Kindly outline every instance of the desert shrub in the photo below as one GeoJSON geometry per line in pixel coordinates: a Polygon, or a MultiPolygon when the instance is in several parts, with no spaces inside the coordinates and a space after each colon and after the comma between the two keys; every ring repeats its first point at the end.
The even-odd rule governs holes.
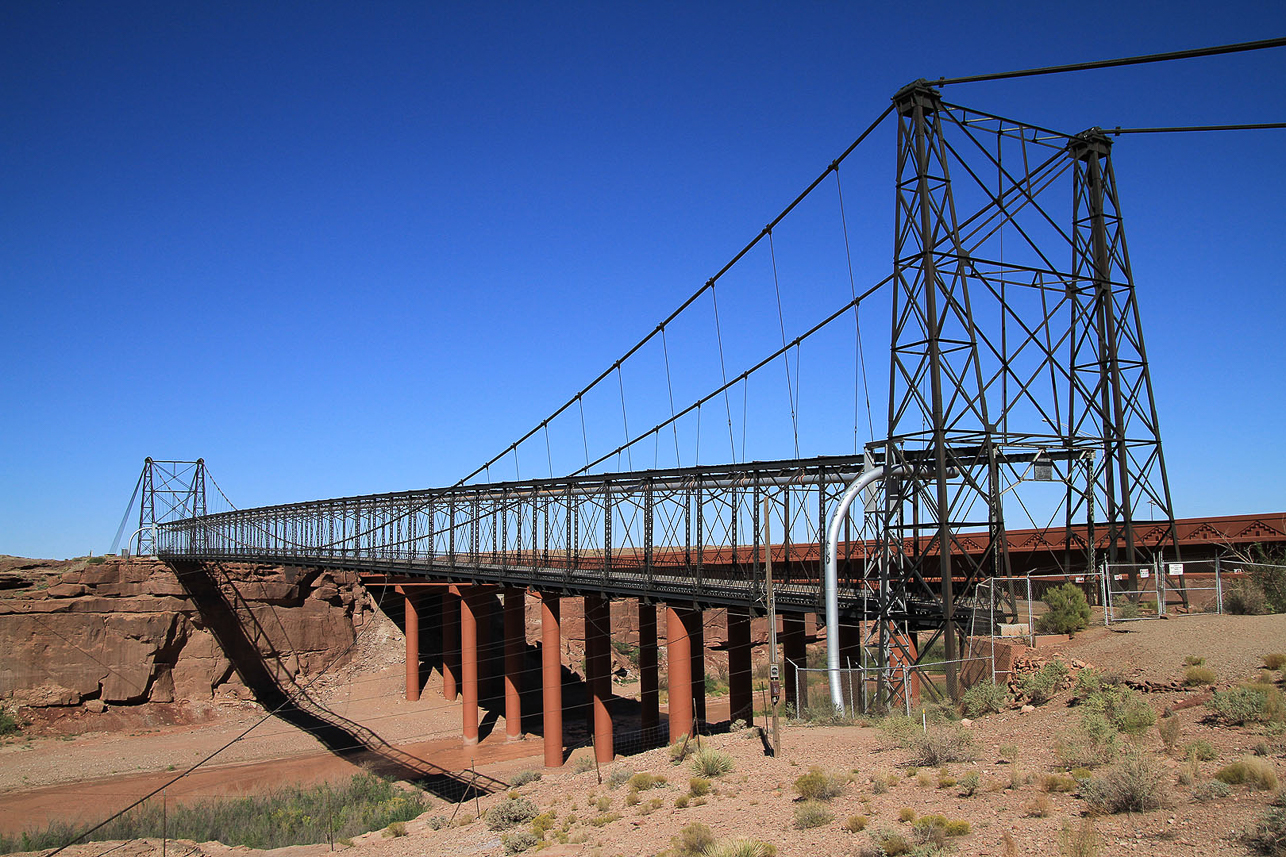
{"type": "Polygon", "coordinates": [[[998,749],[1001,762],[1012,763],[1018,760],[1019,753],[1016,745],[1001,745],[998,749]]]}
{"type": "Polygon", "coordinates": [[[638,806],[639,798],[639,789],[630,789],[625,796],[625,806],[638,806]]]}
{"type": "Polygon", "coordinates": [[[668,752],[669,758],[672,764],[680,764],[696,751],[696,747],[694,742],[690,741],[686,734],[678,737],[669,747],[668,752]]]}
{"type": "Polygon", "coordinates": [[[989,681],[985,681],[974,685],[966,690],[962,697],[961,708],[966,717],[976,718],[989,713],[997,713],[1003,710],[1008,700],[1007,687],[989,681]]]}
{"type": "Polygon", "coordinates": [[[1217,758],[1217,752],[1211,743],[1205,740],[1199,740],[1185,745],[1185,750],[1188,755],[1202,761],[1211,761],[1217,758]]]}
{"type": "Polygon", "coordinates": [[[628,781],[630,788],[637,791],[642,791],[658,787],[665,785],[667,781],[665,777],[656,776],[646,772],[640,772],[632,775],[628,781]]]}
{"type": "Polygon", "coordinates": [[[1210,668],[1202,666],[1190,666],[1185,668],[1183,678],[1185,686],[1195,686],[1210,685],[1214,683],[1216,679],[1216,673],[1210,668]]]}
{"type": "Polygon", "coordinates": [[[881,720],[877,728],[898,746],[910,746],[915,735],[921,731],[921,723],[917,720],[902,714],[896,714],[885,717],[881,720]]]}
{"type": "Polygon", "coordinates": [[[826,774],[821,768],[811,767],[809,772],[797,778],[794,783],[794,789],[803,799],[808,800],[828,801],[842,794],[846,781],[843,777],[826,774]]]}
{"type": "Polygon", "coordinates": [[[539,839],[543,839],[548,832],[556,827],[557,821],[556,813],[553,811],[548,811],[539,815],[531,821],[531,830],[539,839]]]}
{"type": "Polygon", "coordinates": [[[516,788],[534,782],[541,780],[542,776],[541,772],[531,769],[526,769],[515,774],[510,782],[510,786],[516,788]]]}
{"type": "Polygon", "coordinates": [[[965,728],[955,724],[942,724],[933,726],[915,735],[912,745],[913,761],[917,764],[936,767],[951,763],[972,761],[975,757],[973,736],[965,728]]]}
{"type": "Polygon", "coordinates": [[[505,854],[511,855],[521,853],[534,847],[540,842],[535,834],[529,831],[519,831],[501,836],[505,854]]]}
{"type": "Polygon", "coordinates": [[[1258,587],[1265,597],[1267,612],[1278,613],[1286,612],[1286,552],[1273,557],[1261,549],[1258,564],[1252,565],[1249,570],[1249,576],[1252,583],[1258,587]]]}
{"type": "Polygon", "coordinates": [[[918,786],[927,788],[933,784],[933,777],[926,771],[922,771],[917,774],[916,779],[918,786]]]}
{"type": "Polygon", "coordinates": [[[1070,820],[1064,821],[1059,834],[1059,852],[1062,857],[1095,857],[1098,853],[1099,838],[1092,819],[1084,818],[1079,827],[1074,828],[1070,820]]]}
{"type": "Polygon", "coordinates": [[[702,851],[702,857],[776,857],[778,851],[774,845],[746,838],[739,838],[734,840],[722,841],[702,851]]]}
{"type": "Polygon", "coordinates": [[[1071,776],[1062,774],[1052,773],[1044,776],[1041,781],[1041,788],[1047,792],[1070,792],[1076,790],[1078,785],[1076,780],[1071,776]]]}
{"type": "Polygon", "coordinates": [[[1039,670],[1024,677],[1020,683],[1020,690],[1033,705],[1041,705],[1049,701],[1058,691],[1068,671],[1067,665],[1059,661],[1049,661],[1039,670]]]}
{"type": "Polygon", "coordinates": [[[381,833],[386,838],[397,838],[407,836],[406,822],[402,821],[391,822],[381,833]]]}
{"type": "Polygon", "coordinates": [[[1195,785],[1192,790],[1194,800],[1201,802],[1213,799],[1224,798],[1231,795],[1233,789],[1227,784],[1218,780],[1211,780],[1207,782],[1195,785]]]}
{"type": "Polygon", "coordinates": [[[676,797],[674,804],[675,808],[681,809],[686,808],[689,806],[691,800],[690,796],[686,794],[683,794],[676,797]]]}
{"type": "Polygon", "coordinates": [[[981,784],[981,778],[979,773],[975,771],[970,771],[963,776],[960,781],[960,796],[965,797],[971,797],[976,794],[981,784]]]}
{"type": "Polygon", "coordinates": [[[956,778],[945,772],[940,772],[937,783],[937,788],[941,789],[952,788],[957,784],[956,778]]]}
{"type": "Polygon", "coordinates": [[[1068,583],[1049,589],[1042,599],[1049,610],[1036,621],[1036,628],[1039,633],[1052,634],[1072,634],[1087,627],[1091,614],[1091,610],[1083,592],[1075,583],[1068,583]]]}
{"type": "Polygon", "coordinates": [[[1224,608],[1226,612],[1238,615],[1261,615],[1269,612],[1269,605],[1264,589],[1252,580],[1240,580],[1232,583],[1226,590],[1224,594],[1224,608]]]}
{"type": "Polygon", "coordinates": [[[1247,756],[1220,769],[1215,775],[1215,779],[1230,785],[1248,785],[1255,789],[1267,791],[1277,789],[1278,779],[1272,764],[1264,759],[1253,756],[1247,756]]]}
{"type": "Polygon", "coordinates": [[[1046,794],[1038,794],[1030,801],[1026,805],[1024,809],[1024,813],[1027,817],[1044,818],[1049,816],[1052,811],[1052,805],[1050,800],[1046,794]]]}
{"type": "Polygon", "coordinates": [[[1202,666],[1205,662],[1205,658],[1200,656],[1192,655],[1185,656],[1184,662],[1186,666],[1202,666]]]}
{"type": "Polygon", "coordinates": [[[1110,722],[1101,713],[1089,712],[1082,719],[1080,728],[1060,733],[1055,740],[1055,755],[1060,764],[1069,768],[1093,768],[1112,762],[1118,754],[1119,744],[1117,732],[1110,722]]]}
{"type": "Polygon", "coordinates": [[[697,774],[704,777],[717,777],[732,772],[734,765],[733,757],[726,752],[706,746],[699,749],[692,757],[692,767],[697,774]]]}
{"type": "Polygon", "coordinates": [[[449,823],[449,819],[443,815],[433,815],[427,819],[426,823],[429,828],[436,831],[445,828],[449,823]]]}
{"type": "Polygon", "coordinates": [[[1263,655],[1263,664],[1265,668],[1271,671],[1281,670],[1286,664],[1286,653],[1271,653],[1263,655]]]}
{"type": "Polygon", "coordinates": [[[607,811],[612,806],[612,798],[608,795],[604,794],[597,799],[594,803],[594,805],[598,811],[603,812],[607,811]]]}
{"type": "Polygon", "coordinates": [[[1140,617],[1140,612],[1139,605],[1128,597],[1124,595],[1118,595],[1113,601],[1113,610],[1114,618],[1119,620],[1136,619],[1140,617]]]}
{"type": "Polygon", "coordinates": [[[1104,716],[1113,727],[1128,734],[1140,734],[1152,726],[1156,721],[1155,711],[1140,693],[1122,685],[1105,685],[1096,693],[1091,694],[1083,700],[1083,707],[1086,712],[1082,719],[1096,713],[1104,716]]]}
{"type": "Polygon", "coordinates": [[[1151,756],[1141,752],[1131,752],[1103,776],[1093,778],[1082,785],[1080,792],[1093,809],[1108,813],[1135,812],[1155,810],[1164,805],[1166,772],[1151,756]]]}
{"type": "Polygon", "coordinates": [[[699,823],[692,823],[682,828],[678,836],[672,839],[672,844],[680,857],[699,857],[709,848],[716,844],[716,837],[709,826],[699,823]]]}
{"type": "Polygon", "coordinates": [[[906,822],[912,822],[916,819],[917,815],[915,811],[908,807],[900,808],[898,815],[899,821],[906,822]]]}
{"type": "Polygon", "coordinates": [[[507,830],[530,821],[539,815],[539,810],[533,802],[524,797],[510,797],[492,807],[486,814],[485,819],[487,827],[491,830],[507,830]]]}
{"type": "Polygon", "coordinates": [[[0,737],[18,734],[21,730],[21,725],[17,718],[10,712],[0,706],[0,737]]]}
{"type": "Polygon", "coordinates": [[[1216,691],[1207,705],[1224,720],[1237,726],[1249,722],[1271,722],[1286,719],[1286,706],[1281,693],[1276,687],[1265,683],[1253,683],[1222,691],[1216,691]]]}
{"type": "Polygon", "coordinates": [[[814,800],[806,800],[796,805],[794,811],[794,823],[797,829],[809,829],[824,826],[834,819],[833,812],[822,802],[814,800]]]}
{"type": "Polygon", "coordinates": [[[1259,853],[1276,857],[1286,856],[1286,809],[1274,808],[1267,811],[1256,824],[1246,831],[1244,836],[1246,843],[1259,853]]]}
{"type": "Polygon", "coordinates": [[[898,831],[883,829],[872,834],[872,838],[876,846],[884,857],[899,857],[912,853],[911,843],[898,831]]]}
{"type": "Polygon", "coordinates": [[[866,827],[868,823],[868,818],[864,815],[856,815],[851,817],[845,822],[844,827],[848,832],[855,833],[863,831],[866,827]]]}
{"type": "Polygon", "coordinates": [[[694,797],[701,797],[709,794],[711,787],[711,783],[709,779],[694,777],[689,779],[689,794],[694,797]]]}
{"type": "Polygon", "coordinates": [[[971,826],[969,822],[965,820],[953,819],[946,822],[945,829],[946,835],[953,838],[968,835],[971,831],[971,826]]]}
{"type": "Polygon", "coordinates": [[[621,765],[615,765],[609,773],[607,780],[609,788],[614,789],[628,782],[632,777],[634,772],[628,767],[621,765]]]}
{"type": "Polygon", "coordinates": [[[1181,727],[1178,717],[1170,716],[1161,719],[1157,724],[1157,731],[1167,752],[1173,753],[1176,748],[1180,737],[1181,727]]]}
{"type": "Polygon", "coordinates": [[[621,818],[620,813],[610,812],[605,812],[598,815],[593,818],[588,820],[588,824],[594,827],[602,827],[621,818]]]}

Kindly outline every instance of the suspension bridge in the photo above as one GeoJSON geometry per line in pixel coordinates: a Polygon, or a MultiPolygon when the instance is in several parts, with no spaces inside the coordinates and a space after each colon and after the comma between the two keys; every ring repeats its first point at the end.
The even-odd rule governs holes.
{"type": "Polygon", "coordinates": [[[727,609],[731,718],[751,721],[750,619],[778,613],[788,667],[804,663],[804,616],[823,615],[831,651],[876,653],[886,704],[915,691],[898,670],[940,639],[946,647],[946,692],[957,693],[955,663],[981,580],[1013,576],[1008,531],[1018,522],[1048,535],[1047,562],[1065,572],[1178,555],[1178,540],[1112,154],[1114,135],[1155,129],[1057,131],[952,102],[942,91],[962,79],[911,83],[801,194],[680,306],[585,387],[494,457],[449,487],[236,509],[219,490],[208,492],[204,462],[148,461],[136,492],[141,498],[135,547],[193,573],[230,561],[355,570],[405,597],[408,697],[420,694],[419,631],[424,593],[433,591],[442,633],[444,694],[463,696],[463,739],[478,740],[479,622],[502,604],[504,656],[492,665],[504,677],[506,727],[511,737],[539,716],[549,766],[563,763],[560,598],[584,598],[588,676],[596,758],[612,759],[609,602],[637,598],[643,728],[659,728],[658,647],[668,650],[668,735],[688,735],[704,715],[703,610],[727,609]],[[860,313],[874,304],[887,314],[888,361],[879,366],[888,417],[860,448],[824,457],[799,454],[800,352],[818,336],[851,325],[854,374],[834,373],[854,398],[854,437],[862,429],[856,391],[869,385],[860,313]],[[850,296],[791,339],[782,316],[776,237],[801,205],[834,186],[850,296]],[[854,153],[892,137],[894,214],[891,270],[860,288],[855,275],[839,173],[854,153]],[[766,246],[770,255],[782,337],[740,373],[727,369],[716,286],[766,246]],[[786,395],[778,411],[793,433],[793,448],[774,460],[746,460],[737,454],[732,402],[745,406],[751,382],[784,369],[786,395]],[[712,307],[720,373],[708,391],[686,404],[675,401],[668,338],[681,322],[712,307]],[[664,358],[664,416],[643,432],[630,434],[622,369],[658,347],[664,358]],[[541,602],[542,711],[521,711],[523,616],[529,598],[541,602]],[[625,441],[592,455],[584,414],[588,400],[618,390],[625,441]],[[727,417],[730,463],[682,463],[681,438],[699,437],[702,413],[719,434],[727,417]],[[584,465],[556,476],[550,437],[567,426],[584,448],[584,465]],[[548,476],[496,481],[490,475],[503,464],[548,459],[548,476]],[[639,469],[623,464],[674,436],[674,466],[639,469]]]}

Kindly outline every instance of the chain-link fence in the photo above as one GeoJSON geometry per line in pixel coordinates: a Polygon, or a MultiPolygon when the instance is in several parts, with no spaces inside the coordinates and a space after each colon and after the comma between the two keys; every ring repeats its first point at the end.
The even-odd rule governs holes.
{"type": "Polygon", "coordinates": [[[874,653],[869,653],[871,663],[863,664],[848,661],[838,670],[842,701],[838,709],[830,700],[829,669],[799,666],[788,660],[794,672],[796,708],[787,712],[789,717],[810,720],[826,720],[837,716],[851,718],[899,709],[908,714],[922,702],[949,699],[946,681],[946,667],[955,664],[960,689],[982,680],[994,680],[995,672],[992,658],[986,654],[950,660],[935,660],[919,663],[891,661],[887,667],[879,667],[874,653]]]}

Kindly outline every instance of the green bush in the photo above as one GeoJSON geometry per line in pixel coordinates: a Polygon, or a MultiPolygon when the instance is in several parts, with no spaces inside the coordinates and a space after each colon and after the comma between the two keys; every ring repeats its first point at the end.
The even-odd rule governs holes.
{"type": "Polygon", "coordinates": [[[967,689],[963,695],[961,705],[964,715],[971,718],[976,718],[991,713],[998,713],[1003,710],[1008,700],[1008,694],[1007,687],[991,681],[978,683],[967,689]]]}
{"type": "Polygon", "coordinates": [[[824,826],[834,819],[833,814],[824,803],[814,800],[806,800],[796,805],[794,812],[794,823],[797,829],[809,829],[824,826]]]}
{"type": "Polygon", "coordinates": [[[1192,790],[1193,799],[1200,802],[1228,797],[1232,792],[1231,786],[1219,780],[1212,780],[1207,782],[1195,785],[1192,790]]]}
{"type": "Polygon", "coordinates": [[[1048,612],[1041,616],[1036,623],[1036,630],[1041,633],[1050,634],[1072,634],[1085,628],[1089,622],[1091,611],[1084,594],[1079,586],[1071,582],[1049,589],[1042,599],[1048,608],[1048,612]]]}
{"type": "Polygon", "coordinates": [[[1064,679],[1068,673],[1068,666],[1060,661],[1049,661],[1039,670],[1024,677],[1020,683],[1020,690],[1029,700],[1034,705],[1041,705],[1051,700],[1061,687],[1064,679]]]}
{"type": "Polygon", "coordinates": [[[14,715],[4,708],[0,708],[0,736],[7,736],[17,734],[21,732],[21,724],[14,715]]]}
{"type": "Polygon", "coordinates": [[[530,821],[539,816],[539,810],[533,802],[523,797],[510,797],[489,809],[485,817],[486,825],[492,831],[507,830],[530,821]]]}
{"type": "Polygon", "coordinates": [[[911,843],[898,831],[883,829],[872,834],[872,838],[880,852],[886,857],[901,857],[912,852],[911,843]]]}
{"type": "Polygon", "coordinates": [[[1250,566],[1249,572],[1250,580],[1264,595],[1267,612],[1278,613],[1286,612],[1286,554],[1271,555],[1260,547],[1257,551],[1257,564],[1250,566]]]}
{"type": "Polygon", "coordinates": [[[709,779],[694,777],[689,779],[689,794],[693,797],[701,797],[710,793],[711,789],[711,783],[709,779]]]}
{"type": "Polygon", "coordinates": [[[1206,705],[1229,724],[1239,725],[1251,722],[1279,722],[1286,719],[1286,702],[1277,688],[1265,683],[1253,683],[1222,691],[1216,691],[1206,705]]]}
{"type": "MultiPolygon", "coordinates": [[[[391,782],[364,773],[339,786],[324,784],[303,788],[283,788],[264,795],[231,799],[212,799],[177,805],[169,804],[167,813],[159,800],[151,801],[117,818],[87,836],[86,841],[125,840],[161,837],[164,829],[169,837],[201,842],[218,841],[228,845],[244,845],[260,851],[300,844],[314,844],[351,837],[415,818],[428,809],[428,795],[418,790],[404,790],[391,782]]],[[[0,853],[40,850],[61,846],[79,834],[81,829],[55,822],[41,831],[33,831],[10,837],[0,834],[0,853]]]]}
{"type": "Polygon", "coordinates": [[[1101,714],[1117,729],[1128,734],[1141,734],[1156,723],[1156,712],[1140,693],[1122,685],[1104,685],[1098,692],[1090,695],[1084,699],[1082,704],[1086,711],[1101,714]]]}
{"type": "Polygon", "coordinates": [[[1217,758],[1217,752],[1210,742],[1203,740],[1199,740],[1185,745],[1185,750],[1188,755],[1202,761],[1211,761],[1217,758]]]}

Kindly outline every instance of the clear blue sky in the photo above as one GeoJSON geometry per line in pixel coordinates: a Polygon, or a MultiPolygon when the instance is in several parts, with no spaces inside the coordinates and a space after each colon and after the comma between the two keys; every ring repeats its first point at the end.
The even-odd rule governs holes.
{"type": "MultiPolygon", "coordinates": [[[[0,553],[64,557],[107,549],[144,457],[203,458],[238,506],[449,484],[501,449],[604,367],[719,268],[878,114],[897,87],[914,80],[1244,41],[1286,34],[1286,7],[1279,3],[972,4],[920,3],[913,12],[856,3],[554,3],[46,3],[0,5],[0,291],[5,322],[0,379],[0,553]]],[[[1281,264],[1286,132],[1120,137],[1114,153],[1178,515],[1282,510],[1286,295],[1281,264]]],[[[1203,60],[952,88],[953,100],[1058,129],[1286,120],[1286,49],[1203,60]]],[[[860,274],[890,267],[893,149],[886,134],[843,174],[860,274]]],[[[776,311],[739,297],[734,277],[719,293],[730,373],[781,340],[776,311]]],[[[790,337],[834,307],[811,291],[808,229],[778,244],[784,320],[790,337]]],[[[679,405],[708,389],[711,367],[698,325],[673,343],[679,405]]],[[[852,412],[815,410],[800,396],[804,425],[837,424],[806,436],[804,452],[851,451],[852,412]]],[[[643,426],[665,388],[655,372],[625,374],[632,430],[643,426]]],[[[595,450],[619,442],[619,401],[609,400],[588,418],[595,450]]],[[[887,373],[887,318],[863,317],[870,371],[887,373]]],[[[745,279],[748,295],[772,281],[762,253],[745,279]]],[[[555,437],[558,470],[581,437],[555,437]]],[[[825,370],[804,356],[805,385],[825,370]]],[[[750,457],[792,455],[780,442],[750,457]]],[[[547,475],[547,462],[535,459],[523,475],[547,475]]]]}

